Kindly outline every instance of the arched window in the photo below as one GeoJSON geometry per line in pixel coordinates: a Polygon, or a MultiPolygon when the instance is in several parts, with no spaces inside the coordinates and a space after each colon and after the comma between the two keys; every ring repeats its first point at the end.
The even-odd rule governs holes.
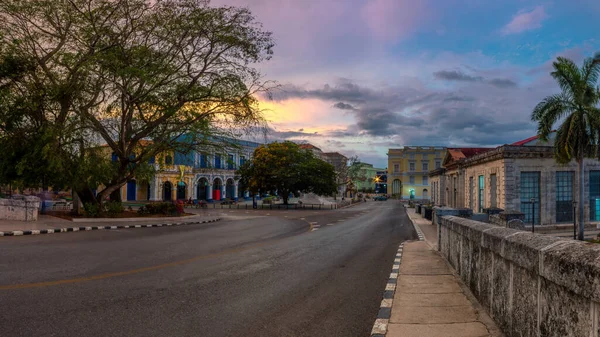
{"type": "Polygon", "coordinates": [[[167,155],[165,158],[165,164],[168,165],[172,165],[173,163],[173,159],[171,155],[167,155]]]}

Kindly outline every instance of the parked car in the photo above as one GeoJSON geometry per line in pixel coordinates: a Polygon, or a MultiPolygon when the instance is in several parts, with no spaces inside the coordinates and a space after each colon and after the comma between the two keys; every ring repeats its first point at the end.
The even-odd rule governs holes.
{"type": "Polygon", "coordinates": [[[224,205],[231,205],[235,204],[235,201],[232,199],[226,199],[222,200],[221,204],[224,205]]]}
{"type": "Polygon", "coordinates": [[[385,196],[378,196],[373,199],[376,201],[387,201],[388,198],[385,196]]]}

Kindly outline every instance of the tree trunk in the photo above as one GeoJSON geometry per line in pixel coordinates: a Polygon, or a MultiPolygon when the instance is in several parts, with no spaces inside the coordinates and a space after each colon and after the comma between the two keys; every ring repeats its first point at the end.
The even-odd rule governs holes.
{"type": "Polygon", "coordinates": [[[584,219],[584,195],[585,187],[584,189],[585,183],[585,174],[584,159],[582,158],[578,161],[579,169],[579,222],[578,235],[578,239],[584,241],[584,226],[585,228],[584,219]]]}
{"type": "Polygon", "coordinates": [[[282,191],[282,195],[283,203],[284,205],[288,205],[289,197],[289,191],[282,191]]]}
{"type": "Polygon", "coordinates": [[[78,196],[82,204],[84,205],[87,203],[96,203],[98,202],[95,197],[92,190],[88,187],[84,187],[86,188],[82,188],[75,190],[75,192],[78,196]]]}
{"type": "Polygon", "coordinates": [[[120,187],[110,193],[110,199],[111,201],[115,201],[122,202],[121,193],[120,187]]]}

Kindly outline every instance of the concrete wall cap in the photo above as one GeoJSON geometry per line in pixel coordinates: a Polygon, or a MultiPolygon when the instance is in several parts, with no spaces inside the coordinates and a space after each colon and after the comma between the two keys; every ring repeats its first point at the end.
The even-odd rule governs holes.
{"type": "Polygon", "coordinates": [[[591,298],[593,301],[600,302],[600,245],[596,244],[577,241],[568,241],[563,244],[557,245],[541,252],[540,271],[540,275],[550,281],[559,285],[563,286],[576,293],[587,298],[591,298]]]}
{"type": "Polygon", "coordinates": [[[509,260],[521,267],[539,273],[539,258],[540,250],[548,246],[557,242],[566,242],[560,238],[536,234],[523,231],[519,231],[512,235],[505,237],[502,255],[505,259],[509,260]]]}

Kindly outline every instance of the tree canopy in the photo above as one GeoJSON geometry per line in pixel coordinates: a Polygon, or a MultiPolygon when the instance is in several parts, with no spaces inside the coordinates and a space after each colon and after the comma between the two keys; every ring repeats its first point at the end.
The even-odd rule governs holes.
{"type": "Polygon", "coordinates": [[[600,141],[600,110],[598,106],[600,99],[600,91],[597,86],[598,79],[600,75],[600,52],[594,56],[585,60],[581,69],[572,60],[559,56],[553,64],[554,71],[550,74],[557,82],[561,89],[561,93],[547,97],[536,106],[532,113],[532,120],[538,124],[538,134],[542,140],[547,141],[556,124],[561,124],[556,132],[555,147],[556,160],[561,163],[567,163],[573,160],[579,161],[586,157],[596,157],[598,153],[598,145],[600,141]]]}
{"type": "Polygon", "coordinates": [[[254,193],[258,192],[275,191],[283,198],[284,204],[288,204],[288,197],[290,193],[314,193],[320,195],[328,195],[337,192],[336,175],[334,166],[316,157],[311,151],[302,149],[295,143],[287,141],[272,143],[258,147],[254,152],[253,159],[245,163],[237,172],[241,177],[241,183],[254,193]]]}
{"type": "Polygon", "coordinates": [[[215,140],[261,127],[264,123],[256,98],[256,93],[268,89],[259,72],[251,65],[271,58],[273,45],[270,32],[265,32],[248,9],[232,7],[212,7],[205,0],[64,0],[0,1],[0,147],[10,149],[0,164],[0,181],[22,180],[26,184],[37,186],[41,183],[72,187],[85,199],[93,198],[91,190],[102,184],[95,201],[100,201],[131,179],[150,175],[154,166],[147,163],[157,155],[169,151],[189,152],[196,149],[219,146],[215,140]]]}

